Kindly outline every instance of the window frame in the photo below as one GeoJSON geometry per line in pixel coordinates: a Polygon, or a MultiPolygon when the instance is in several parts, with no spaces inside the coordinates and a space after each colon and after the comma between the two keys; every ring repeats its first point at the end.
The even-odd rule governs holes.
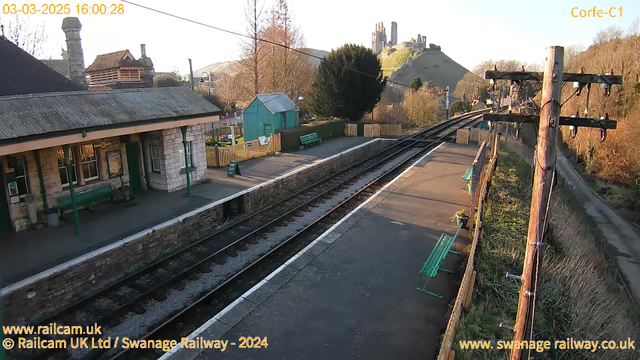
{"type": "MultiPolygon", "coordinates": [[[[80,146],[79,150],[80,156],[80,166],[84,180],[85,182],[95,180],[100,178],[100,171],[99,166],[98,155],[94,145],[92,144],[86,144],[80,146]],[[86,161],[82,160],[83,154],[83,148],[90,145],[93,149],[93,160],[86,161]],[[87,164],[95,162],[96,175],[89,177],[85,177],[84,170],[84,166],[86,163],[90,174],[89,164],[87,164]]],[[[76,178],[77,180],[77,173],[76,178]]]]}
{"type": "MultiPolygon", "coordinates": [[[[188,141],[186,142],[187,146],[187,153],[188,157],[189,167],[191,170],[193,167],[192,144],[192,141],[188,141]]],[[[182,143],[179,152],[181,159],[182,166],[181,169],[186,169],[185,158],[184,154],[185,148],[184,143],[182,143]]]]}
{"type": "MultiPolygon", "coordinates": [[[[62,183],[62,177],[60,177],[61,184],[61,185],[63,189],[69,187],[69,177],[68,172],[64,163],[64,150],[65,149],[61,148],[58,151],[58,161],[62,160],[62,165],[61,167],[58,163],[58,171],[60,172],[60,169],[64,169],[66,173],[67,179],[67,183],[62,183]],[[60,155],[61,151],[63,156],[60,160],[60,155]]],[[[69,147],[70,155],[70,161],[72,165],[74,172],[75,177],[75,181],[73,181],[73,184],[76,185],[78,184],[78,175],[76,163],[76,158],[74,154],[73,148],[69,147]]]]}
{"type": "Polygon", "coordinates": [[[31,193],[29,181],[27,161],[26,160],[26,156],[16,156],[16,167],[14,168],[15,176],[15,180],[18,191],[18,195],[20,199],[24,199],[26,195],[31,193]],[[21,159],[22,163],[22,169],[25,175],[18,175],[18,159],[21,159]],[[20,187],[18,184],[21,180],[22,178],[27,192],[23,193],[20,193],[20,187]]]}
{"type": "Polygon", "coordinates": [[[149,154],[152,172],[157,173],[161,173],[161,163],[162,163],[160,147],[159,145],[149,145],[149,154]],[[155,163],[157,160],[157,164],[155,163]]]}

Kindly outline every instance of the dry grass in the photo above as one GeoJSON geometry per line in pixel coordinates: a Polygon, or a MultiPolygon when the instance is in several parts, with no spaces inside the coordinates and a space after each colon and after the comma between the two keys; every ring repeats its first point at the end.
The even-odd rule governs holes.
{"type": "MultiPolygon", "coordinates": [[[[577,340],[615,340],[638,339],[639,329],[635,308],[615,274],[615,268],[606,259],[597,229],[570,195],[559,188],[555,191],[549,230],[546,241],[543,283],[536,314],[536,340],[562,340],[571,337],[577,340]]],[[[464,314],[457,330],[456,340],[510,340],[513,334],[499,329],[498,323],[513,324],[517,307],[519,284],[504,277],[506,272],[521,273],[526,238],[530,201],[531,169],[518,154],[501,151],[498,168],[494,176],[485,221],[486,226],[480,243],[476,266],[478,273],[473,304],[469,311],[464,314]]],[[[636,359],[639,354],[628,351],[610,351],[600,350],[596,352],[551,350],[535,356],[545,359],[636,359]]],[[[457,358],[468,359],[494,359],[509,358],[504,350],[480,350],[461,352],[454,343],[457,358]]]]}

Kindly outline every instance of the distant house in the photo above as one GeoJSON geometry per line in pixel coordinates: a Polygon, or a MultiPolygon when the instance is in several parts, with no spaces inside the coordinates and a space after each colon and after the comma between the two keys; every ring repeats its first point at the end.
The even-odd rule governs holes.
{"type": "Polygon", "coordinates": [[[289,129],[299,127],[299,110],[295,103],[283,92],[278,93],[258,94],[254,99],[246,108],[243,115],[244,137],[244,141],[256,140],[261,136],[269,136],[281,129],[289,129]]]}
{"type": "Polygon", "coordinates": [[[99,86],[102,87],[106,86],[115,89],[134,88],[153,87],[153,64],[150,58],[146,57],[144,43],[141,47],[142,57],[138,60],[133,56],[129,50],[123,50],[97,56],[93,63],[86,68],[86,72],[89,77],[89,87],[99,86]]]}

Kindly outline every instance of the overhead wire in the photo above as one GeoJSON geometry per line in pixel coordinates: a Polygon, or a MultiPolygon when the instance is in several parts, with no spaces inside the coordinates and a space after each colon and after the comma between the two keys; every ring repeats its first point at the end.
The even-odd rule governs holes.
{"type": "MultiPolygon", "coordinates": [[[[328,60],[323,57],[308,53],[277,42],[226,29],[211,25],[198,21],[187,18],[164,11],[133,2],[128,0],[120,0],[121,2],[164,15],[188,22],[237,36],[259,41],[280,47],[304,55],[320,60],[320,61],[330,63],[328,60]]],[[[370,74],[362,71],[339,64],[334,64],[342,67],[345,69],[361,75],[368,76],[377,79],[379,75],[370,74]]],[[[389,83],[407,88],[411,88],[411,86],[391,80],[387,77],[385,77],[387,83],[389,83]]],[[[418,90],[428,92],[428,90],[420,89],[418,90]]]]}

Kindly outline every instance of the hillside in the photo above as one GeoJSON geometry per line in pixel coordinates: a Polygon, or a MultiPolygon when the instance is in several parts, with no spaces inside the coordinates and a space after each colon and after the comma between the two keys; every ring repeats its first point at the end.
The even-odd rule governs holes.
{"type": "MultiPolygon", "coordinates": [[[[213,63],[201,68],[194,71],[194,76],[199,76],[203,73],[213,73],[215,77],[221,74],[226,74],[232,76],[237,72],[237,63],[236,59],[231,61],[219,62],[213,63]]],[[[307,48],[302,48],[298,50],[320,57],[324,57],[329,54],[329,52],[322,50],[307,48]]],[[[317,67],[320,64],[321,60],[314,57],[310,57],[311,62],[317,67]]]]}
{"type": "Polygon", "coordinates": [[[431,81],[432,84],[441,88],[450,87],[450,92],[452,95],[458,82],[462,79],[469,71],[439,50],[427,49],[420,54],[412,53],[412,50],[405,50],[397,51],[388,57],[382,60],[384,69],[388,67],[397,67],[398,60],[404,58],[406,62],[397,70],[390,74],[390,80],[409,85],[414,78],[420,77],[423,82],[431,81]]]}

